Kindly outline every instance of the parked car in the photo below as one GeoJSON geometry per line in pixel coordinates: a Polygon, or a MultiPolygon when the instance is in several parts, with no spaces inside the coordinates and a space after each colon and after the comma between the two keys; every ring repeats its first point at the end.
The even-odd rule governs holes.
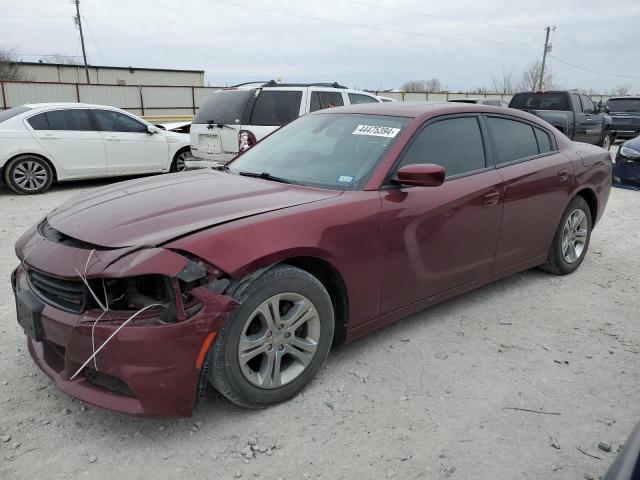
{"type": "Polygon", "coordinates": [[[508,107],[525,111],[540,117],[548,122],[559,130],[572,140],[587,143],[598,145],[608,150],[616,138],[616,133],[613,127],[612,120],[604,109],[599,109],[589,96],[575,92],[565,91],[549,91],[545,92],[527,92],[515,93],[508,107]]]}
{"type": "Polygon", "coordinates": [[[624,139],[633,138],[640,135],[640,97],[623,96],[625,97],[611,97],[606,102],[606,106],[612,119],[613,127],[617,132],[617,138],[624,139]]]}
{"type": "Polygon", "coordinates": [[[603,214],[611,186],[611,158],[599,147],[571,142],[547,123],[530,114],[487,106],[448,103],[415,105],[397,102],[324,109],[294,120],[242,154],[221,170],[203,169],[174,176],[132,180],[97,189],[64,203],[21,236],[15,247],[21,263],[12,275],[19,322],[27,333],[28,350],[37,364],[64,392],[99,407],[146,416],[190,415],[208,381],[229,400],[245,407],[261,407],[287,400],[298,393],[320,370],[333,342],[351,341],[410,314],[503,277],[537,266],[559,275],[573,273],[585,258],[593,228],[603,214]]]}
{"type": "Polygon", "coordinates": [[[483,105],[488,105],[502,107],[507,107],[509,103],[502,99],[488,98],[461,98],[457,99],[452,99],[448,102],[461,103],[469,103],[483,105]]]}
{"type": "Polygon", "coordinates": [[[396,99],[389,97],[384,96],[376,95],[376,98],[381,102],[393,102],[397,101],[396,99]]]}
{"type": "Polygon", "coordinates": [[[184,170],[184,160],[190,156],[188,136],[162,130],[127,112],[113,107],[78,103],[43,103],[25,105],[0,112],[0,177],[14,192],[22,194],[35,194],[45,192],[54,181],[61,182],[70,180],[127,175],[155,173],[184,170]]]}
{"type": "Polygon", "coordinates": [[[620,186],[640,189],[640,136],[627,141],[619,147],[615,160],[615,164],[613,167],[613,183],[620,186]]]}
{"type": "Polygon", "coordinates": [[[217,163],[225,164],[240,152],[245,151],[274,130],[302,115],[318,110],[352,104],[375,103],[380,101],[377,97],[367,92],[349,89],[336,83],[296,84],[285,84],[272,81],[264,83],[250,83],[217,91],[201,106],[193,120],[191,131],[191,151],[195,158],[187,163],[188,168],[198,168],[209,167],[217,163]]]}
{"type": "Polygon", "coordinates": [[[164,130],[177,133],[190,134],[191,122],[169,122],[165,123],[155,124],[155,126],[164,130]]]}
{"type": "Polygon", "coordinates": [[[601,480],[636,480],[640,478],[640,423],[637,423],[627,439],[621,452],[617,456],[601,480]]]}

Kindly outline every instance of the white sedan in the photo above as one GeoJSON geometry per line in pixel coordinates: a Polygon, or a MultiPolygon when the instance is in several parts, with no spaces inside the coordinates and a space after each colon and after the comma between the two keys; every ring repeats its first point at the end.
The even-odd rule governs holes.
{"type": "Polygon", "coordinates": [[[125,111],[113,107],[75,103],[49,103],[45,104],[27,104],[0,112],[0,178],[14,191],[21,194],[34,194],[46,191],[54,181],[62,181],[113,176],[183,171],[185,159],[190,157],[189,136],[160,129],[125,111]]]}

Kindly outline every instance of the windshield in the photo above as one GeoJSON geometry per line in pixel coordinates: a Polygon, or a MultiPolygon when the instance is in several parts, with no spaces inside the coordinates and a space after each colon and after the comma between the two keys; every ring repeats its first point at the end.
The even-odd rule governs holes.
{"type": "Polygon", "coordinates": [[[625,98],[623,99],[612,99],[608,100],[606,104],[611,112],[640,112],[640,98],[625,98]]]}
{"type": "Polygon", "coordinates": [[[15,107],[2,111],[0,111],[0,123],[1,123],[15,116],[30,110],[32,110],[28,107],[21,106],[19,107],[15,107]]]}
{"type": "Polygon", "coordinates": [[[554,110],[561,111],[570,110],[568,103],[566,93],[517,93],[512,99],[509,105],[510,108],[525,110],[531,109],[536,110],[554,110]]]}
{"type": "Polygon", "coordinates": [[[192,124],[206,124],[210,123],[232,125],[241,123],[245,109],[250,100],[255,93],[255,89],[247,90],[222,90],[214,92],[212,96],[208,98],[200,108],[193,120],[192,124]]]}
{"type": "Polygon", "coordinates": [[[231,173],[261,175],[289,183],[321,187],[339,190],[355,190],[362,187],[373,170],[408,121],[404,118],[375,115],[335,114],[315,114],[302,117],[282,128],[260,142],[228,165],[231,173]]]}

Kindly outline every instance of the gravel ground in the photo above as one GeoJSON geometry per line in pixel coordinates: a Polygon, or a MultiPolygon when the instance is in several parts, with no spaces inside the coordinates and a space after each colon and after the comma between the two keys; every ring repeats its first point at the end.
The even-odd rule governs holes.
{"type": "Polygon", "coordinates": [[[88,407],[59,392],[48,378],[35,367],[26,351],[24,334],[17,324],[8,275],[17,262],[12,247],[19,234],[64,199],[107,182],[91,182],[58,186],[41,196],[20,197],[0,188],[0,305],[0,478],[175,478],[342,479],[420,478],[433,479],[594,479],[603,474],[640,415],[640,337],[639,310],[640,192],[613,189],[605,217],[594,232],[589,254],[576,274],[559,278],[532,269],[417,314],[352,344],[335,348],[322,372],[302,394],[288,403],[260,411],[247,411],[234,406],[211,392],[190,419],[165,421],[130,418],[88,407]],[[612,445],[610,453],[597,449],[599,441],[612,445]]]}

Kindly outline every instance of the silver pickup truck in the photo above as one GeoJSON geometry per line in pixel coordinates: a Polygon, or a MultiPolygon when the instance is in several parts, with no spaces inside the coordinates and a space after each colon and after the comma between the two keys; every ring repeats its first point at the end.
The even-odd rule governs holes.
{"type": "Polygon", "coordinates": [[[616,139],[616,132],[613,128],[612,119],[607,113],[607,106],[597,106],[589,96],[575,92],[563,91],[548,91],[544,92],[525,92],[515,93],[508,107],[526,111],[543,119],[555,127],[572,140],[601,146],[607,150],[616,139]]]}

